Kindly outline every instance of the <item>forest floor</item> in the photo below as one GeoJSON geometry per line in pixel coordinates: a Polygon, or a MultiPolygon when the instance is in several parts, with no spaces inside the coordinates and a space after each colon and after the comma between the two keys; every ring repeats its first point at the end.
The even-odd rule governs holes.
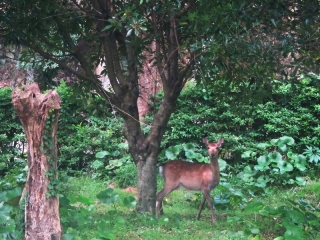
{"type": "MultiPolygon", "coordinates": [[[[62,195],[60,212],[65,234],[64,239],[153,239],[180,239],[192,240],[199,239],[217,239],[221,240],[238,239],[320,239],[319,227],[320,211],[320,181],[309,181],[307,185],[302,187],[282,188],[273,187],[262,193],[249,196],[238,201],[231,201],[225,204],[216,204],[217,223],[213,224],[211,220],[211,214],[207,206],[203,211],[200,221],[195,220],[202,194],[181,189],[173,192],[165,198],[164,207],[165,215],[159,218],[149,214],[137,214],[134,206],[135,188],[120,189],[113,184],[90,178],[80,177],[82,178],[69,178],[64,185],[64,195],[62,195]]],[[[212,196],[220,195],[224,193],[218,188],[212,191],[212,196]]],[[[159,185],[164,184],[160,181],[159,185]]]]}

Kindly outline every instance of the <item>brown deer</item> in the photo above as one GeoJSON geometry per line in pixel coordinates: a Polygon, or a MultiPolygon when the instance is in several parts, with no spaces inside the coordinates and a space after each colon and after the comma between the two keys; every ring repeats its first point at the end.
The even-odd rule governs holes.
{"type": "Polygon", "coordinates": [[[205,201],[207,200],[209,206],[212,214],[212,220],[215,224],[216,219],[213,207],[213,203],[212,199],[210,195],[210,191],[216,187],[219,183],[220,179],[220,172],[219,168],[218,159],[219,150],[224,143],[224,139],[220,138],[217,142],[210,142],[204,137],[203,142],[207,147],[210,158],[210,163],[206,164],[202,163],[194,163],[177,160],[170,161],[160,166],[159,170],[165,181],[165,186],[157,195],[156,205],[157,215],[163,215],[162,202],[163,198],[168,194],[181,186],[188,190],[200,190],[203,192],[203,196],[198,213],[196,219],[199,220],[201,212],[203,208],[205,201]]]}

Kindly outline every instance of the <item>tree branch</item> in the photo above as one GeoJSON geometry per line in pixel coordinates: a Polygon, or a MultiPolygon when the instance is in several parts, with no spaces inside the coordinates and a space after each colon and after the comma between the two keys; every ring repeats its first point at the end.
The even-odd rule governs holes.
{"type": "Polygon", "coordinates": [[[166,78],[164,70],[162,66],[162,60],[160,48],[160,44],[159,39],[158,39],[161,35],[158,30],[157,23],[157,17],[155,11],[153,11],[152,14],[152,18],[154,34],[156,37],[155,41],[155,45],[156,49],[155,50],[156,58],[156,62],[157,66],[161,79],[163,83],[163,84],[167,82],[167,78],[166,78]]]}
{"type": "Polygon", "coordinates": [[[34,51],[44,58],[52,61],[59,65],[62,68],[78,77],[78,78],[83,80],[89,82],[93,83],[95,87],[93,88],[103,97],[112,101],[113,103],[115,97],[113,93],[107,91],[102,88],[101,83],[97,78],[93,77],[89,77],[85,75],[81,74],[73,69],[73,68],[69,66],[64,62],[60,60],[57,59],[50,54],[25,41],[21,40],[22,44],[26,46],[34,51]]]}

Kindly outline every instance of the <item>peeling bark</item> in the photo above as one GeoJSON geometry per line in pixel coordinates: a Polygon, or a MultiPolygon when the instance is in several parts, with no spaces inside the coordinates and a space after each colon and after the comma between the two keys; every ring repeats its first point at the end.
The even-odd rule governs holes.
{"type": "Polygon", "coordinates": [[[26,197],[25,214],[25,240],[56,240],[61,239],[61,233],[62,233],[59,214],[59,199],[55,191],[57,161],[56,135],[58,123],[60,104],[61,101],[59,95],[54,91],[50,91],[45,94],[41,94],[38,85],[34,83],[30,85],[25,86],[21,89],[17,88],[13,91],[12,96],[13,105],[20,119],[26,135],[28,144],[28,171],[27,180],[23,192],[22,198],[26,197]],[[51,187],[49,192],[48,186],[51,187]]]}

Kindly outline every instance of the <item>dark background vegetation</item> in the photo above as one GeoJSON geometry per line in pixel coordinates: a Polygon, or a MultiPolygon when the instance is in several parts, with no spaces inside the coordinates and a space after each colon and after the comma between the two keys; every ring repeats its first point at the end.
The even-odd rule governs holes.
{"type": "MultiPolygon", "coordinates": [[[[223,156],[231,166],[245,165],[250,164],[240,157],[245,150],[253,148],[258,142],[264,142],[284,136],[291,136],[297,142],[293,150],[301,153],[309,146],[319,146],[320,136],[320,128],[318,120],[320,115],[319,77],[311,74],[303,77],[298,81],[289,83],[276,80],[272,81],[273,89],[271,94],[264,99],[259,100],[258,104],[248,104],[245,98],[241,103],[242,92],[235,93],[224,99],[224,101],[216,100],[216,94],[208,92],[204,86],[190,82],[183,91],[176,107],[176,111],[170,119],[162,145],[162,151],[159,157],[161,162],[166,162],[165,150],[172,146],[189,143],[195,144],[201,149],[201,138],[206,137],[213,140],[223,136],[226,140],[223,152],[223,156]]],[[[94,93],[89,93],[79,98],[75,97],[73,88],[63,82],[57,89],[63,101],[59,123],[59,138],[58,142],[59,152],[59,169],[69,175],[89,174],[93,172],[102,178],[111,178],[115,176],[115,170],[126,164],[131,162],[122,133],[122,121],[115,110],[96,107],[104,101],[94,93]],[[107,150],[107,154],[103,161],[103,166],[98,165],[96,153],[107,150]],[[125,163],[124,165],[116,164],[112,160],[125,163]]],[[[23,131],[12,107],[11,100],[11,88],[4,88],[0,90],[1,95],[0,102],[2,111],[0,115],[1,123],[1,156],[0,171],[3,176],[17,165],[21,166],[21,161],[16,161],[25,158],[24,153],[26,142],[23,131]]],[[[144,131],[147,132],[152,118],[147,115],[144,121],[144,131]]],[[[157,98],[152,104],[157,108],[157,98]]],[[[232,168],[236,172],[242,169],[232,168]]]]}
{"type": "MultiPolygon", "coordinates": [[[[286,82],[273,80],[271,92],[267,97],[256,99],[256,104],[252,104],[248,99],[242,99],[243,93],[236,91],[219,101],[218,93],[206,91],[206,85],[189,82],[182,92],[175,111],[170,120],[162,145],[162,150],[159,156],[159,163],[178,158],[201,162],[206,161],[206,152],[200,141],[204,136],[212,140],[224,137],[225,143],[221,156],[225,161],[220,162],[222,180],[215,198],[216,208],[225,211],[229,209],[237,209],[244,204],[247,212],[261,213],[266,207],[265,203],[258,201],[248,204],[246,199],[257,194],[261,196],[276,195],[272,189],[279,188],[284,190],[290,187],[303,186],[306,182],[318,179],[320,170],[319,129],[320,106],[319,77],[312,74],[302,76],[298,81],[286,82]],[[285,144],[266,145],[279,137],[285,144]],[[270,153],[280,153],[280,157],[267,155],[270,153]],[[286,136],[292,137],[296,143],[292,144],[286,136]],[[280,166],[272,163],[273,162],[287,162],[280,166]],[[263,163],[263,156],[271,161],[263,163]]],[[[97,107],[103,101],[94,91],[78,98],[74,95],[77,90],[63,82],[56,88],[62,99],[62,105],[58,133],[61,215],[65,231],[81,224],[85,227],[93,223],[84,221],[90,214],[90,207],[93,202],[89,198],[81,197],[70,179],[76,179],[77,184],[81,184],[82,178],[93,179],[99,184],[101,180],[108,183],[114,182],[121,188],[136,186],[136,169],[130,156],[127,144],[122,134],[122,120],[114,109],[105,109],[97,107]],[[87,207],[81,210],[72,208],[73,201],[87,207]]],[[[0,187],[4,200],[19,194],[25,181],[26,167],[26,142],[23,131],[12,107],[11,98],[12,89],[3,87],[0,91],[0,105],[2,110],[0,114],[0,143],[1,147],[0,166],[0,187]]],[[[273,234],[284,234],[297,239],[302,236],[313,237],[319,226],[316,215],[305,206],[316,207],[300,200],[290,207],[286,206],[285,212],[282,208],[268,208],[267,217],[271,217],[275,214],[280,216],[280,230],[272,229],[273,234]],[[306,215],[295,223],[310,227],[308,231],[302,230],[290,235],[296,225],[282,225],[291,217],[300,217],[301,213],[306,215]]],[[[12,223],[15,227],[11,229],[11,234],[4,234],[7,238],[19,236],[19,226],[23,227],[23,216],[19,210],[11,211],[12,223]]],[[[103,202],[115,204],[118,195],[111,191],[96,196],[103,202]]],[[[201,198],[201,193],[184,196],[189,203],[189,207],[196,207],[201,198]]],[[[249,235],[255,234],[256,229],[264,230],[259,220],[254,227],[246,223],[249,235]]],[[[143,120],[143,131],[148,132],[152,119],[152,113],[143,120]]],[[[158,108],[158,101],[163,93],[160,92],[151,104],[153,109],[158,108]]],[[[106,238],[115,238],[111,226],[108,233],[98,233],[106,238]]],[[[126,219],[118,218],[119,222],[111,220],[116,226],[122,227],[126,219]]],[[[123,205],[130,207],[135,198],[125,199],[123,205]]],[[[228,216],[229,221],[235,221],[241,223],[240,218],[228,216]]],[[[173,215],[172,222],[181,221],[180,217],[173,215]]],[[[105,227],[97,225],[99,231],[105,227]]],[[[238,232],[235,236],[240,237],[242,233],[238,232]]],[[[9,211],[2,207],[2,211],[9,211]]],[[[92,186],[97,186],[92,181],[92,186]]],[[[269,228],[275,228],[272,224],[269,228]]]]}

